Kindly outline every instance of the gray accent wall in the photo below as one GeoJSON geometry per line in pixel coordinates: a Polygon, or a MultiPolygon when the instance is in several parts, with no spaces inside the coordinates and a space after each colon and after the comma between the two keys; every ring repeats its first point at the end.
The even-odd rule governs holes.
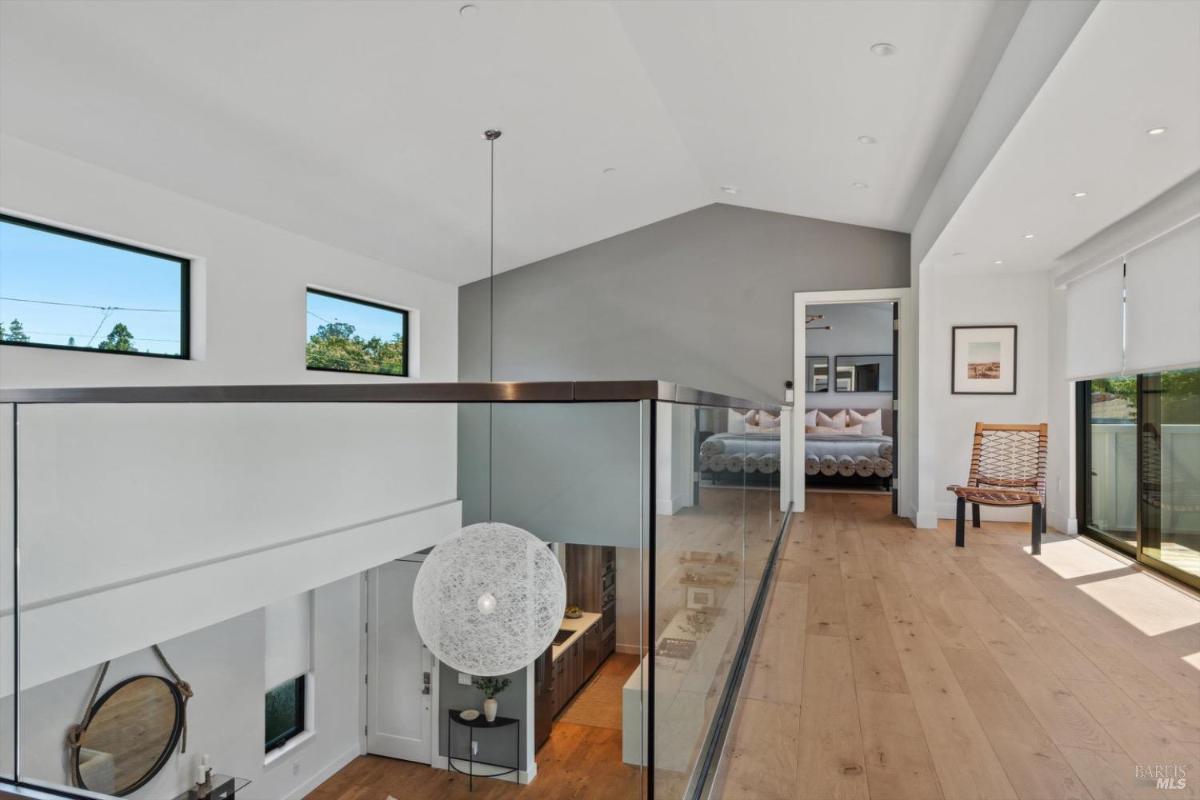
{"type": "MultiPolygon", "coordinates": [[[[906,234],[715,203],[500,275],[495,284],[495,380],[562,380],[663,379],[739,396],[782,402],[784,381],[792,377],[793,292],[909,286],[911,245],[906,234]]],[[[489,288],[486,280],[459,287],[459,367],[461,380],[488,380],[489,288]]]]}

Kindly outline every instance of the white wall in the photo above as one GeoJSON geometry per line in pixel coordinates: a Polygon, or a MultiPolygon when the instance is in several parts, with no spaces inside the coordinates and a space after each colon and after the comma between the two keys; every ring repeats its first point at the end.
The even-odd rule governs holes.
{"type": "Polygon", "coordinates": [[[696,406],[659,402],[657,406],[656,447],[656,513],[660,515],[672,515],[693,504],[693,491],[695,468],[695,450],[696,406]]]}
{"type": "MultiPolygon", "coordinates": [[[[361,633],[360,576],[355,575],[317,589],[314,594],[312,680],[314,703],[312,736],[269,767],[264,767],[264,611],[258,609],[161,643],[164,654],[195,692],[187,707],[187,754],[176,752],[161,772],[133,797],[168,798],[186,789],[200,755],[208,753],[217,771],[253,780],[243,795],[249,800],[292,800],[305,794],[360,752],[358,697],[362,671],[357,640],[361,633]]],[[[70,786],[66,770],[64,730],[78,721],[98,671],[91,666],[22,693],[22,765],[25,778],[70,786]]],[[[136,674],[169,675],[150,650],[144,649],[114,659],[109,668],[104,688],[136,674]]],[[[11,723],[11,696],[0,703],[5,730],[11,723]]]]}
{"type": "MultiPolygon", "coordinates": [[[[21,406],[19,432],[22,632],[22,686],[33,686],[115,656],[205,626],[430,546],[460,527],[461,511],[457,496],[455,407],[450,404],[128,404],[75,406],[21,406]]],[[[0,576],[0,608],[11,614],[10,573],[0,576]]],[[[4,673],[0,693],[11,690],[11,676],[4,673]]],[[[5,463],[0,479],[10,477],[5,463]]]]}
{"type": "MultiPolygon", "coordinates": [[[[968,475],[975,422],[1036,423],[1048,421],[1050,389],[1050,282],[1046,272],[953,275],[943,271],[925,273],[922,283],[933,295],[922,302],[923,325],[927,323],[931,335],[921,342],[921,392],[922,408],[921,431],[924,436],[921,449],[922,483],[931,486],[932,504],[921,508],[921,512],[933,511],[939,518],[952,518],[955,512],[954,496],[943,487],[964,482],[968,475]],[[950,390],[952,325],[1017,324],[1017,393],[1013,395],[951,395],[950,390]]],[[[1029,520],[1029,507],[1012,509],[983,507],[983,519],[1029,520]]],[[[1060,418],[1048,433],[1052,445],[1066,441],[1070,434],[1060,418]]],[[[1047,475],[1050,488],[1068,480],[1059,462],[1047,475]]],[[[1047,498],[1053,520],[1063,513],[1063,500],[1047,498]]]]}
{"type": "Polygon", "coordinates": [[[0,387],[307,383],[407,380],[403,379],[306,371],[304,361],[306,321],[305,290],[309,284],[411,309],[414,334],[412,345],[414,380],[451,381],[457,378],[457,288],[402,269],[406,254],[398,251],[393,265],[366,258],[6,136],[0,136],[0,210],[13,214],[194,259],[192,285],[192,361],[179,361],[12,347],[0,347],[0,387]]]}
{"type": "Polygon", "coordinates": [[[806,334],[807,356],[828,356],[830,366],[830,388],[828,392],[806,392],[805,408],[891,408],[892,392],[834,392],[835,356],[891,354],[893,345],[893,331],[892,308],[890,303],[855,303],[808,306],[808,314],[824,314],[824,320],[813,322],[814,326],[831,325],[833,330],[809,330],[806,334]]]}

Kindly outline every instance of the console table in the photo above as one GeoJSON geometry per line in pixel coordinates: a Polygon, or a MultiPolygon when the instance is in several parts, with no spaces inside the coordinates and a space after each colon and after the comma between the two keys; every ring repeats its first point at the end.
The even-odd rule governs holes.
{"type": "Polygon", "coordinates": [[[500,771],[481,773],[479,777],[496,777],[516,773],[519,784],[521,732],[520,719],[497,716],[494,721],[488,722],[482,714],[474,720],[465,720],[460,717],[461,710],[452,709],[448,712],[449,722],[447,726],[447,745],[446,749],[448,768],[453,771],[468,775],[469,791],[473,791],[473,779],[476,774],[474,770],[477,764],[498,769],[500,771]],[[513,743],[514,758],[512,765],[476,761],[474,754],[477,730],[508,728],[516,734],[513,743]],[[452,749],[452,730],[455,724],[468,729],[469,738],[467,757],[456,757],[452,749]],[[468,761],[468,771],[463,771],[454,764],[455,758],[468,761]]]}

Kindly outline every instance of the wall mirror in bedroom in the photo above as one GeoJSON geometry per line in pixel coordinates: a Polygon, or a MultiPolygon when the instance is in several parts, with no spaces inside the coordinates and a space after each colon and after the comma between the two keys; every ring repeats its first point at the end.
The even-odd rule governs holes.
{"type": "Polygon", "coordinates": [[[840,392],[891,392],[893,388],[893,355],[840,355],[835,357],[835,391],[840,392]]]}
{"type": "Polygon", "coordinates": [[[829,391],[829,356],[806,356],[806,392],[812,393],[829,391]]]}

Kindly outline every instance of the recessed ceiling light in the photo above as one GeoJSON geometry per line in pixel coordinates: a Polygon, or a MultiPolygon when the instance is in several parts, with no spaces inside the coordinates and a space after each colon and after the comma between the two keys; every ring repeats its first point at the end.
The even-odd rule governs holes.
{"type": "Polygon", "coordinates": [[[724,185],[719,188],[725,193],[731,195],[736,195],[739,191],[738,187],[730,185],[724,185]]]}
{"type": "Polygon", "coordinates": [[[461,17],[473,17],[478,15],[480,9],[475,5],[471,4],[467,4],[460,7],[458,12],[461,17]]]}
{"type": "Polygon", "coordinates": [[[879,42],[870,46],[870,51],[874,54],[880,57],[888,57],[894,55],[896,52],[896,48],[893,44],[886,42],[879,42]]]}
{"type": "Polygon", "coordinates": [[[965,255],[965,251],[957,251],[952,253],[952,256],[957,257],[964,255],[965,255]]]}
{"type": "Polygon", "coordinates": [[[602,170],[603,174],[608,175],[614,174],[617,170],[615,169],[617,168],[609,167],[602,170]]]}
{"type": "Polygon", "coordinates": [[[851,185],[857,189],[865,189],[869,188],[868,184],[861,182],[855,182],[851,185]]]}
{"type": "Polygon", "coordinates": [[[874,136],[864,135],[857,137],[857,141],[861,144],[868,145],[872,145],[878,142],[874,136]]]}
{"type": "Polygon", "coordinates": [[[1026,239],[1033,239],[1035,235],[1032,233],[1028,233],[1024,235],[1025,240],[1026,239]]]}
{"type": "Polygon", "coordinates": [[[1082,198],[1086,197],[1088,193],[1087,192],[1079,191],[1081,192],[1077,192],[1073,193],[1073,197],[1076,198],[1082,198]]]}
{"type": "Polygon", "coordinates": [[[994,263],[996,265],[1001,265],[1004,263],[1003,260],[995,260],[994,263]]]}
{"type": "Polygon", "coordinates": [[[1162,134],[1166,132],[1167,128],[1163,127],[1154,127],[1146,131],[1147,134],[1153,136],[1157,136],[1162,134]]]}

